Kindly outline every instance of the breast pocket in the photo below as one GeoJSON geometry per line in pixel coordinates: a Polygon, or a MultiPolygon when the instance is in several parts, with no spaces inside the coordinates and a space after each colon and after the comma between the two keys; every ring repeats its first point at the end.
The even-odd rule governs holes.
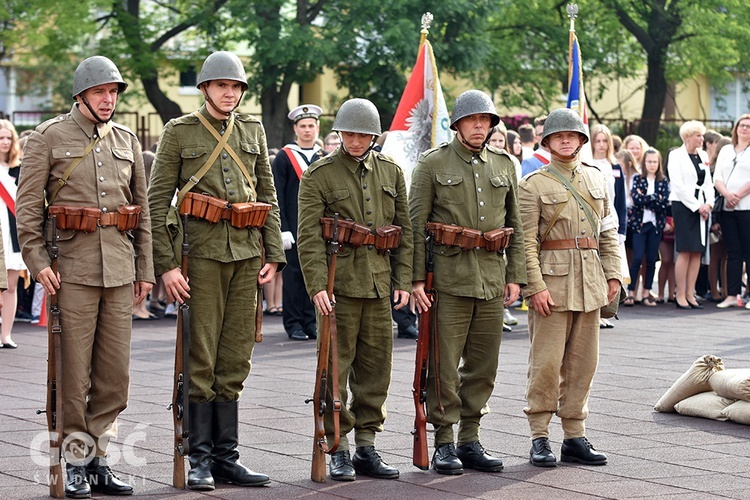
{"type": "Polygon", "coordinates": [[[342,213],[348,213],[341,210],[345,206],[349,203],[350,193],[348,189],[335,189],[337,190],[332,190],[325,193],[324,196],[327,205],[332,211],[342,213]]]}
{"type": "Polygon", "coordinates": [[[500,207],[504,206],[507,195],[511,187],[510,181],[508,177],[501,175],[490,177],[490,182],[492,186],[492,205],[495,207],[500,207]]]}
{"type": "MultiPolygon", "coordinates": [[[[565,206],[569,201],[569,194],[566,190],[544,193],[540,195],[541,207],[541,219],[547,224],[552,222],[557,223],[557,221],[569,221],[570,219],[569,211],[565,210],[565,206]]],[[[570,225],[566,224],[566,228],[570,225]]]]}
{"type": "Polygon", "coordinates": [[[185,146],[180,149],[180,154],[182,162],[181,175],[183,183],[187,181],[190,177],[195,175],[203,166],[208,159],[208,149],[204,146],[185,146]]]}
{"type": "Polygon", "coordinates": [[[57,175],[62,176],[64,171],[67,169],[68,165],[74,161],[78,161],[84,156],[85,148],[84,146],[64,146],[53,147],[51,152],[55,165],[59,166],[60,170],[57,175]]]}
{"type": "Polygon", "coordinates": [[[459,174],[436,173],[436,194],[438,201],[447,204],[460,204],[465,202],[462,195],[463,190],[461,185],[463,181],[463,177],[459,174]]]}
{"type": "Polygon", "coordinates": [[[131,179],[134,161],[134,155],[132,150],[125,148],[112,148],[111,150],[116,163],[119,178],[123,181],[129,184],[131,179]]]}
{"type": "Polygon", "coordinates": [[[383,193],[382,200],[383,216],[385,223],[388,224],[392,222],[395,216],[395,205],[397,196],[397,192],[396,187],[392,186],[382,185],[383,193]]]}

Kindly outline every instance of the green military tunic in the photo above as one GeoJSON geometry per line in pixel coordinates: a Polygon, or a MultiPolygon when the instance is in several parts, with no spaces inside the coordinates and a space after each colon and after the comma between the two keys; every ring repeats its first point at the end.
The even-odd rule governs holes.
{"type": "Polygon", "coordinates": [[[616,227],[601,231],[601,220],[609,215],[610,209],[605,178],[598,169],[577,162],[563,163],[553,158],[549,167],[544,167],[524,178],[518,187],[524,227],[524,241],[528,271],[528,284],[523,291],[525,298],[547,289],[555,305],[551,307],[552,314],[546,318],[529,308],[529,324],[531,343],[526,411],[531,427],[532,439],[549,436],[548,425],[553,412],[561,418],[566,439],[584,436],[584,420],[588,414],[587,400],[598,361],[599,309],[607,303],[608,279],[622,280],[616,227]],[[554,223],[545,240],[563,240],[578,237],[598,237],[599,249],[539,250],[538,244],[550,224],[554,223]],[[543,174],[552,167],[568,177],[579,192],[586,192],[596,205],[589,209],[594,220],[590,221],[586,213],[561,182],[543,174]],[[551,220],[562,204],[563,206],[556,221],[551,220]]]}
{"type": "MultiPolygon", "coordinates": [[[[191,400],[196,402],[237,400],[250,369],[250,360],[254,344],[254,322],[258,272],[261,267],[261,234],[267,262],[281,263],[277,270],[281,270],[285,261],[281,240],[279,212],[267,151],[265,132],[258,119],[246,114],[234,114],[235,126],[227,143],[242,160],[252,179],[252,187],[226,149],[221,152],[213,165],[192,190],[226,200],[231,203],[256,201],[272,204],[272,209],[262,229],[235,228],[224,219],[215,224],[201,219],[190,219],[187,226],[189,246],[190,310],[190,331],[191,400]]],[[[190,114],[170,121],[165,127],[160,138],[149,189],[154,239],[154,261],[156,273],[160,275],[180,266],[180,255],[175,255],[173,238],[166,224],[168,211],[176,190],[180,189],[202,168],[218,142],[195,115],[190,114]]],[[[204,105],[199,111],[220,134],[224,133],[227,123],[211,116],[204,105]]]]}
{"type": "Polygon", "coordinates": [[[414,281],[425,281],[426,247],[423,243],[426,222],[437,222],[473,228],[486,232],[501,227],[513,227],[515,232],[511,245],[505,252],[508,262],[501,253],[477,249],[465,251],[456,246],[434,246],[434,287],[438,295],[438,325],[441,361],[440,370],[441,392],[438,399],[435,381],[436,374],[433,359],[428,379],[428,420],[437,427],[436,440],[437,445],[455,442],[452,425],[460,422],[458,440],[459,445],[479,440],[479,419],[488,412],[487,402],[493,390],[502,331],[504,288],[506,283],[525,284],[526,269],[523,251],[523,233],[517,199],[517,183],[514,166],[508,154],[487,146],[479,152],[471,152],[455,137],[451,142],[425,153],[414,169],[410,194],[410,212],[415,240],[421,241],[414,250],[414,281]],[[439,402],[445,409],[444,415],[439,410],[439,402]]]}
{"type": "MultiPolygon", "coordinates": [[[[298,251],[308,293],[311,297],[326,289],[328,270],[326,257],[327,246],[322,236],[321,217],[331,217],[337,212],[342,219],[351,219],[372,229],[391,224],[402,226],[403,234],[400,247],[389,254],[380,255],[373,246],[343,246],[338,255],[334,288],[338,334],[339,372],[340,392],[344,408],[341,412],[341,449],[348,449],[346,434],[354,427],[356,446],[374,445],[375,433],[382,430],[385,417],[385,401],[390,381],[393,341],[391,321],[390,294],[392,290],[411,290],[413,244],[404,177],[401,168],[385,155],[371,151],[364,161],[358,162],[340,149],[315,163],[302,175],[299,192],[298,251]],[[352,393],[351,404],[347,405],[347,378],[352,393]]],[[[327,438],[331,441],[333,431],[331,420],[326,418],[327,438]]]]}
{"type": "Polygon", "coordinates": [[[109,438],[116,434],[116,417],[127,405],[129,385],[130,336],[132,323],[133,281],[155,282],[151,250],[151,227],[146,196],[146,181],[140,145],[136,137],[127,127],[109,121],[111,129],[88,155],[83,156],[85,148],[106,128],[87,119],[75,103],[70,112],[39,125],[26,144],[17,197],[18,234],[25,262],[34,278],[52,263],[48,251],[51,238],[51,224],[46,215],[46,204],[61,178],[73,161],[83,158],[59,192],[53,204],[97,208],[105,212],[116,211],[119,206],[133,204],[142,206],[140,225],[129,234],[118,231],[115,226],[99,227],[89,234],[67,229],[58,231],[58,271],[62,281],[58,296],[62,329],[63,403],[65,410],[63,434],[86,433],[96,442],[96,455],[104,456],[109,438]]]}

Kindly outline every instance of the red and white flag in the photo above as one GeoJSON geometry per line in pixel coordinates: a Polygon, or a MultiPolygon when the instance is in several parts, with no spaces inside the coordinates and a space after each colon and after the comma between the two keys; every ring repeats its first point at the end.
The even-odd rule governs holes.
{"type": "Polygon", "coordinates": [[[404,171],[408,190],[410,182],[410,175],[420,156],[426,150],[451,140],[450,121],[441,86],[431,44],[425,38],[421,43],[418,58],[400,101],[390,129],[383,146],[383,153],[392,157],[404,171]]]}

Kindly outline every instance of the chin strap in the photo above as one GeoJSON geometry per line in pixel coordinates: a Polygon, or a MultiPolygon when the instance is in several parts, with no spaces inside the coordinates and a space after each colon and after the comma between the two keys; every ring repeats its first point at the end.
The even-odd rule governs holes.
{"type": "Polygon", "coordinates": [[[102,120],[94,110],[91,106],[86,98],[81,93],[80,95],[81,101],[88,109],[92,115],[97,121],[99,123],[103,123],[103,124],[108,122],[111,121],[115,113],[113,107],[113,112],[108,120],[102,120]]]}
{"type": "Polygon", "coordinates": [[[201,84],[201,90],[207,103],[215,110],[220,114],[224,115],[228,117],[238,108],[241,102],[245,92],[245,90],[243,90],[238,100],[236,105],[228,113],[218,108],[208,94],[204,89],[207,83],[201,84]]]}
{"type": "Polygon", "coordinates": [[[487,145],[492,134],[492,130],[491,128],[484,140],[478,149],[475,150],[473,146],[467,142],[459,130],[456,127],[456,133],[459,138],[459,142],[460,142],[468,149],[472,151],[479,152],[483,150],[487,145]]]}
{"type": "Polygon", "coordinates": [[[370,145],[364,154],[359,157],[352,155],[346,148],[342,139],[339,134],[341,141],[341,146],[340,146],[345,153],[346,154],[357,161],[360,162],[364,161],[372,150],[376,143],[374,136],[370,145]]]}

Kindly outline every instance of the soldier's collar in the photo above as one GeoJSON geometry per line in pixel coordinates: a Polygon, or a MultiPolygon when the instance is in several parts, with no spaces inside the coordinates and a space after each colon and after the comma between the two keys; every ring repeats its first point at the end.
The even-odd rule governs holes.
{"type": "MultiPolygon", "coordinates": [[[[348,154],[344,152],[343,148],[337,148],[337,155],[346,167],[354,174],[356,173],[359,167],[360,163],[348,154]]],[[[371,171],[372,167],[369,161],[373,154],[373,151],[370,152],[365,160],[361,162],[366,170],[371,171]]]]}
{"type": "Polygon", "coordinates": [[[94,134],[94,130],[97,123],[92,121],[85,117],[78,107],[78,103],[74,103],[71,110],[71,115],[74,120],[86,135],[90,139],[92,139],[94,134]]]}
{"type": "Polygon", "coordinates": [[[460,141],[457,134],[450,143],[450,146],[463,161],[471,165],[475,164],[474,160],[480,160],[483,162],[487,162],[487,149],[485,145],[479,152],[474,152],[466,148],[460,141]]]}
{"type": "Polygon", "coordinates": [[[209,111],[205,102],[198,111],[198,112],[204,117],[213,125],[218,129],[222,128],[227,120],[221,120],[214,117],[209,111]]]}

